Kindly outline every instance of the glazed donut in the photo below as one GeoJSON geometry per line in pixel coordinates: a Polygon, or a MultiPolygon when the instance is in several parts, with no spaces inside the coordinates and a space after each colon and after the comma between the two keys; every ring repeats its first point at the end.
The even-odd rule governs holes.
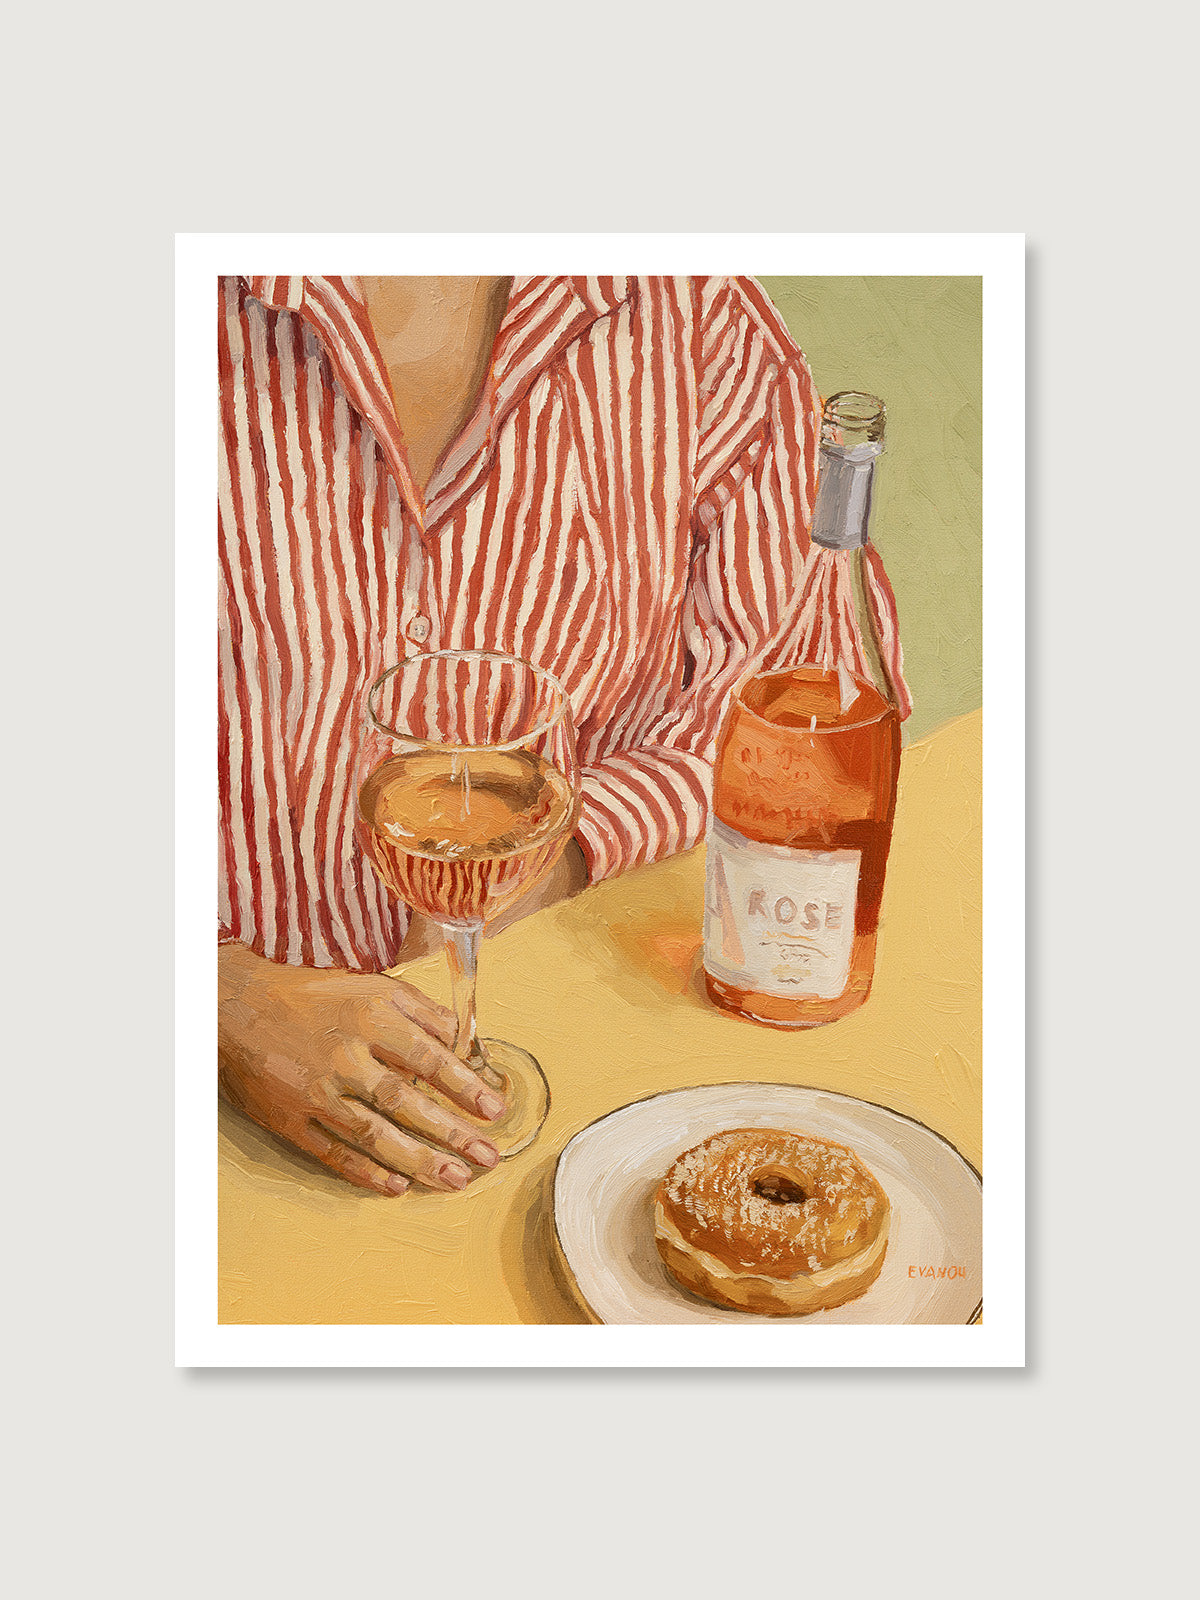
{"type": "Polygon", "coordinates": [[[885,1192],[850,1149],[829,1141],[769,1128],[732,1130],[715,1135],[679,1156],[658,1187],[655,1209],[656,1247],[670,1273],[683,1288],[718,1305],[770,1315],[806,1314],[839,1306],[863,1293],[879,1274],[886,1250],[890,1209],[885,1192]]]}

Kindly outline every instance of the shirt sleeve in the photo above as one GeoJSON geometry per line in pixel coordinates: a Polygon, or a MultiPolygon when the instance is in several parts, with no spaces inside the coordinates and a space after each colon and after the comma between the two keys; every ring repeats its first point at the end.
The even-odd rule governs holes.
{"type": "Polygon", "coordinates": [[[739,399],[726,393],[720,415],[702,434],[692,521],[691,563],[680,618],[682,668],[677,682],[664,687],[661,712],[638,743],[583,768],[584,808],[577,831],[592,881],[694,846],[702,836],[707,818],[715,741],[728,693],[745,673],[785,663],[795,644],[815,487],[818,408],[807,364],[793,345],[789,359],[771,366],[744,364],[760,388],[739,399]]]}

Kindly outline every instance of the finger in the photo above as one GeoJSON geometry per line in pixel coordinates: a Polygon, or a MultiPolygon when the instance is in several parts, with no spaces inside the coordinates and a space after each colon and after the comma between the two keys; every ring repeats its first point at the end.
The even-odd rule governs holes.
{"type": "Polygon", "coordinates": [[[411,1185],[408,1178],[378,1163],[359,1151],[351,1148],[319,1123],[309,1120],[289,1130],[289,1136],[298,1147],[312,1155],[340,1176],[355,1185],[391,1195],[403,1194],[411,1185]]]}
{"type": "Polygon", "coordinates": [[[326,1118],[326,1126],[341,1139],[349,1141],[380,1164],[415,1179],[427,1187],[447,1192],[459,1191],[466,1187],[473,1175],[470,1167],[464,1162],[448,1155],[444,1150],[433,1149],[400,1130],[385,1117],[356,1099],[341,1097],[326,1118]]]}
{"type": "Polygon", "coordinates": [[[365,1005],[366,1015],[382,1026],[387,1027],[398,1011],[401,1017],[414,1022],[440,1042],[452,1046],[458,1032],[453,1012],[407,981],[385,974],[369,981],[370,987],[360,987],[358,997],[360,1007],[365,1005]]]}
{"type": "Polygon", "coordinates": [[[480,1134],[479,1126],[466,1122],[410,1084],[398,1073],[369,1058],[360,1069],[361,1086],[356,1092],[372,1106],[394,1122],[461,1155],[475,1166],[490,1169],[497,1164],[500,1156],[496,1146],[480,1134]]]}
{"type": "Polygon", "coordinates": [[[488,1120],[494,1120],[507,1110],[502,1096],[485,1085],[477,1074],[409,1017],[393,1005],[373,1007],[364,1030],[364,1039],[374,1055],[386,1065],[422,1079],[433,1086],[464,1110],[488,1120]]]}
{"type": "Polygon", "coordinates": [[[452,1011],[436,1002],[413,985],[401,980],[392,980],[393,987],[397,992],[394,997],[394,1001],[404,1013],[410,1016],[442,1043],[453,1047],[457,1030],[456,1020],[452,1011]]]}

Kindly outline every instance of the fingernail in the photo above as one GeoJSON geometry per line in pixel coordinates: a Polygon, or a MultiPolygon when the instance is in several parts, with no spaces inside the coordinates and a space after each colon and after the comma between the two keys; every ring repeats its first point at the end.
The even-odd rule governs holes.
{"type": "Polygon", "coordinates": [[[446,1163],[439,1170],[439,1178],[455,1190],[463,1190],[470,1180],[471,1174],[467,1169],[456,1164],[446,1163]]]}
{"type": "Polygon", "coordinates": [[[406,1192],[409,1187],[409,1180],[398,1174],[393,1174],[387,1180],[385,1187],[388,1193],[398,1195],[406,1192]]]}
{"type": "Polygon", "coordinates": [[[464,1155],[477,1166],[490,1169],[497,1164],[499,1158],[497,1149],[489,1143],[481,1140],[473,1140],[465,1146],[464,1155]]]}
{"type": "Polygon", "coordinates": [[[494,1119],[502,1115],[506,1108],[504,1100],[495,1094],[485,1090],[479,1096],[477,1102],[478,1109],[483,1116],[490,1119],[494,1119]]]}

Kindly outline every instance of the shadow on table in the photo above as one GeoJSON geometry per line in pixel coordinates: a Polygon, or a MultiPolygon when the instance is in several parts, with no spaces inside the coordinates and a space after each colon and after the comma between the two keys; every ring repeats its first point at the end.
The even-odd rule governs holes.
{"type": "Polygon", "coordinates": [[[640,1009],[660,1010],[663,1004],[692,1006],[705,1000],[702,972],[702,907],[697,906],[689,884],[678,882],[679,870],[673,861],[674,876],[665,875],[661,864],[631,873],[643,886],[652,872],[657,892],[649,904],[631,896],[622,901],[607,883],[605,899],[589,902],[575,901],[560,924],[560,935],[586,965],[593,981],[599,981],[640,1009]]]}
{"type": "Polygon", "coordinates": [[[505,1260],[521,1259],[524,1268],[522,1281],[507,1284],[518,1305],[521,1321],[526,1324],[589,1324],[595,1321],[583,1305],[559,1250],[553,1219],[553,1190],[555,1162],[547,1161],[534,1165],[522,1180],[502,1234],[505,1260]]]}
{"type": "Polygon", "coordinates": [[[223,1099],[218,1099],[219,1149],[260,1192],[285,1196],[290,1202],[327,1213],[340,1214],[356,1208],[361,1202],[373,1199],[370,1195],[349,1185],[316,1160],[258,1125],[223,1099]]]}

